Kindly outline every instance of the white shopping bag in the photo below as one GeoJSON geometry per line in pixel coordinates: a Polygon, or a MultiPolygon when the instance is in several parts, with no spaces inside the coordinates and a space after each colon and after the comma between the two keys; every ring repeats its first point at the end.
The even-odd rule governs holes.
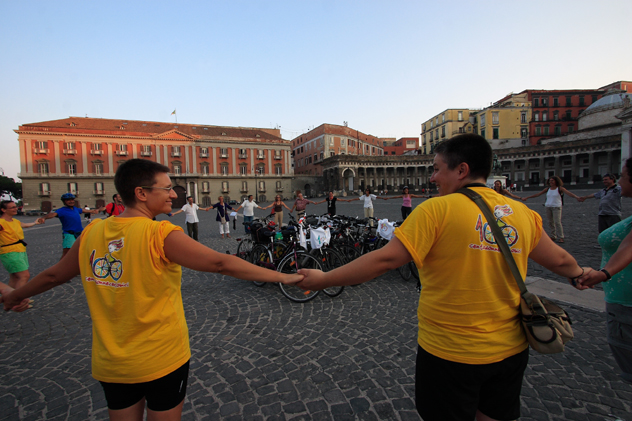
{"type": "Polygon", "coordinates": [[[307,249],[307,245],[305,233],[302,225],[299,225],[299,245],[305,249],[307,249]]]}
{"type": "Polygon", "coordinates": [[[382,219],[378,221],[378,234],[383,238],[390,241],[392,239],[394,231],[394,224],[393,222],[389,222],[388,219],[382,219]]]}
{"type": "Polygon", "coordinates": [[[331,236],[329,228],[325,228],[319,227],[321,228],[311,228],[310,233],[310,238],[311,246],[314,250],[320,248],[324,245],[329,244],[331,236]]]}

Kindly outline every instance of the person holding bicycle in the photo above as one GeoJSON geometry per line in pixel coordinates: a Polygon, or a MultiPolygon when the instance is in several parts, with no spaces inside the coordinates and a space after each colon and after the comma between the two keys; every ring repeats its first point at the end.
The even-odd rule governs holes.
{"type": "Polygon", "coordinates": [[[191,351],[181,292],[182,266],[195,270],[220,273],[241,279],[264,282],[297,283],[303,275],[273,271],[253,265],[235,256],[217,252],[203,245],[186,235],[181,228],[167,221],[154,221],[155,216],[171,212],[172,203],[177,197],[168,174],[170,168],[145,159],[130,159],[119,166],[113,179],[127,209],[118,217],[98,220],[88,225],[69,251],[60,262],[34,277],[28,284],[0,296],[6,310],[15,309],[27,298],[63,284],[80,273],[93,324],[92,376],[102,384],[110,419],[142,419],[146,410],[148,419],[180,419],[186,391],[191,351]],[[102,257],[101,273],[92,265],[102,257]]]}

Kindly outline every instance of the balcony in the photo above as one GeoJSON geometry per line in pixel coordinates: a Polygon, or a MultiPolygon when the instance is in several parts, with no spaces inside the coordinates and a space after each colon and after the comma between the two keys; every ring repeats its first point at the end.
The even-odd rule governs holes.
{"type": "Polygon", "coordinates": [[[283,187],[276,187],[276,191],[278,192],[282,192],[284,190],[283,187]]]}
{"type": "Polygon", "coordinates": [[[41,196],[50,196],[50,191],[42,191],[38,192],[38,195],[41,196]]]}
{"type": "Polygon", "coordinates": [[[238,157],[242,159],[246,159],[247,158],[247,154],[239,154],[238,157]]]}
{"type": "Polygon", "coordinates": [[[265,159],[265,156],[263,154],[259,154],[258,156],[257,154],[257,159],[265,159]]]}
{"type": "Polygon", "coordinates": [[[145,156],[147,157],[152,156],[152,151],[141,151],[140,154],[140,156],[145,156]]]}
{"type": "Polygon", "coordinates": [[[94,189],[93,194],[97,196],[102,196],[104,195],[104,191],[102,190],[95,190],[94,189]]]}
{"type": "Polygon", "coordinates": [[[274,159],[276,160],[280,160],[282,159],[282,155],[274,155],[274,159]]]}
{"type": "Polygon", "coordinates": [[[128,151],[118,150],[116,152],[117,157],[118,156],[126,156],[128,155],[128,151]]]}
{"type": "Polygon", "coordinates": [[[200,152],[199,157],[206,158],[209,156],[208,152],[200,152]]]}
{"type": "Polygon", "coordinates": [[[179,152],[175,152],[175,151],[171,153],[171,157],[180,157],[181,155],[181,153],[179,152]]]}
{"type": "Polygon", "coordinates": [[[67,155],[75,155],[77,152],[77,150],[75,149],[63,149],[63,153],[67,155]]]}
{"type": "Polygon", "coordinates": [[[229,189],[227,186],[226,188],[222,188],[222,193],[229,193],[229,189]]]}
{"type": "Polygon", "coordinates": [[[103,150],[91,150],[90,153],[92,155],[101,155],[103,154],[103,150]]]}
{"type": "Polygon", "coordinates": [[[224,158],[224,159],[228,158],[228,154],[226,153],[221,153],[220,156],[220,158],[224,158]]]}
{"type": "Polygon", "coordinates": [[[247,187],[242,187],[240,191],[242,193],[247,193],[248,191],[247,187]]]}
{"type": "Polygon", "coordinates": [[[266,188],[264,187],[259,187],[258,192],[263,193],[267,192],[266,191],[266,188]]]}
{"type": "Polygon", "coordinates": [[[47,154],[49,153],[49,149],[34,148],[34,153],[39,154],[47,154]]]}

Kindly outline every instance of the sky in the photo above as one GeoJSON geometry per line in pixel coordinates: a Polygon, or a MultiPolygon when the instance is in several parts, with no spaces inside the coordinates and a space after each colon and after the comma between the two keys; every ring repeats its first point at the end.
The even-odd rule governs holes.
{"type": "Polygon", "coordinates": [[[530,89],[594,89],[619,80],[632,80],[632,55],[628,52],[632,33],[632,0],[434,1],[346,1],[226,1],[31,1],[0,0],[0,165],[5,175],[16,179],[20,169],[16,129],[21,125],[73,116],[171,122],[227,126],[280,127],[283,138],[291,139],[324,123],[342,125],[345,120],[351,128],[379,137],[419,137],[421,123],[449,108],[482,108],[510,93],[530,89]]]}

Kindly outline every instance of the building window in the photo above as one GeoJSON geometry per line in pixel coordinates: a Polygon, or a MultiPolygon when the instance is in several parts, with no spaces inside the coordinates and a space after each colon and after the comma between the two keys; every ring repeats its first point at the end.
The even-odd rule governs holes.
{"type": "Polygon", "coordinates": [[[152,154],[151,145],[142,145],[141,148],[141,156],[152,156],[152,154]]]}
{"type": "Polygon", "coordinates": [[[445,121],[445,114],[446,113],[442,114],[442,123],[446,122],[445,121]]]}
{"type": "Polygon", "coordinates": [[[209,182],[205,181],[203,182],[202,183],[202,192],[204,193],[208,193],[210,192],[209,187],[209,182]]]}
{"type": "Polygon", "coordinates": [[[566,96],[566,106],[572,106],[572,97],[570,96],[566,96]]]}
{"type": "Polygon", "coordinates": [[[482,129],[481,132],[481,137],[485,138],[485,129],[482,129]]]}
{"type": "Polygon", "coordinates": [[[241,175],[243,176],[247,175],[247,166],[244,164],[240,164],[239,169],[241,175]]]}
{"type": "Polygon", "coordinates": [[[463,121],[463,113],[462,111],[458,111],[458,121],[463,121]]]}
{"type": "Polygon", "coordinates": [[[570,124],[572,125],[568,125],[567,130],[567,131],[569,134],[574,132],[574,125],[570,124]]]}
{"type": "Polygon", "coordinates": [[[92,146],[91,154],[96,155],[102,155],[103,152],[101,143],[93,143],[92,146]]]}
{"type": "Polygon", "coordinates": [[[492,120],[493,120],[492,124],[499,124],[499,113],[497,112],[493,112],[492,115],[492,120]]]}
{"type": "Polygon", "coordinates": [[[571,110],[567,110],[566,113],[566,118],[567,120],[571,120],[572,118],[572,112],[571,110]]]}
{"type": "Polygon", "coordinates": [[[579,106],[583,106],[585,105],[585,101],[584,96],[580,96],[579,99],[579,106]]]}
{"type": "Polygon", "coordinates": [[[523,138],[523,139],[528,137],[528,129],[524,127],[522,128],[521,129],[521,138],[523,138]]]}
{"type": "Polygon", "coordinates": [[[283,191],[282,182],[280,181],[276,181],[276,191],[283,191]]]}
{"type": "Polygon", "coordinates": [[[69,175],[76,175],[77,173],[77,167],[76,162],[67,162],[67,171],[69,175]]]}
{"type": "Polygon", "coordinates": [[[49,167],[48,162],[42,162],[38,164],[38,170],[40,175],[48,175],[49,173],[49,167]]]}
{"type": "Polygon", "coordinates": [[[525,112],[521,112],[521,115],[520,120],[522,124],[523,122],[523,124],[527,122],[527,113],[525,112]]]}
{"type": "Polygon", "coordinates": [[[172,146],[172,152],[171,156],[173,157],[177,157],[181,156],[180,147],[181,146],[172,146]]]}
{"type": "Polygon", "coordinates": [[[71,182],[72,183],[68,183],[67,188],[68,186],[68,192],[73,194],[76,195],[77,195],[77,183],[71,182]]]}
{"type": "Polygon", "coordinates": [[[173,166],[173,174],[176,175],[180,175],[182,173],[181,164],[174,163],[173,166]]]}
{"type": "Polygon", "coordinates": [[[201,166],[201,171],[203,175],[209,175],[210,173],[209,168],[210,168],[208,164],[206,163],[202,163],[201,166]]]}
{"type": "Polygon", "coordinates": [[[229,185],[228,181],[223,181],[222,184],[222,193],[228,193],[229,191],[229,185]]]}
{"type": "Polygon", "coordinates": [[[75,142],[66,142],[65,144],[65,148],[63,151],[64,154],[76,154],[75,142]]]}
{"type": "Polygon", "coordinates": [[[549,114],[545,111],[543,111],[542,114],[542,121],[547,121],[548,115],[549,114]]]}
{"type": "Polygon", "coordinates": [[[540,115],[540,113],[539,112],[535,112],[534,115],[534,121],[537,121],[535,122],[539,121],[540,115]]]}
{"type": "Polygon", "coordinates": [[[548,134],[549,136],[549,126],[543,126],[543,135],[547,136],[548,134]]]}
{"type": "Polygon", "coordinates": [[[275,165],[275,174],[278,175],[282,175],[282,166],[280,164],[276,164],[278,165],[275,165]]]}
{"type": "Polygon", "coordinates": [[[534,107],[538,107],[539,105],[539,98],[533,98],[533,105],[534,107]]]}
{"type": "Polygon", "coordinates": [[[554,121],[558,121],[559,119],[559,111],[555,110],[557,111],[554,111],[554,116],[553,114],[554,121]]]}
{"type": "Polygon", "coordinates": [[[228,149],[226,148],[220,148],[220,157],[223,158],[227,158],[228,156],[228,149]]]}
{"type": "Polygon", "coordinates": [[[266,191],[265,186],[265,181],[259,181],[258,184],[258,191],[260,192],[264,192],[266,191]]]}
{"type": "Polygon", "coordinates": [[[265,171],[265,164],[260,163],[260,164],[257,165],[256,171],[258,175],[264,175],[265,171]]]}
{"type": "Polygon", "coordinates": [[[541,103],[543,107],[546,107],[548,102],[548,98],[546,97],[542,97],[541,99],[541,103]]]}
{"type": "Polygon", "coordinates": [[[228,175],[228,168],[229,168],[227,163],[222,163],[224,164],[220,164],[220,171],[221,175],[228,175]]]}
{"type": "Polygon", "coordinates": [[[553,100],[553,106],[555,107],[559,106],[559,102],[558,97],[554,97],[553,100]]]}
{"type": "Polygon", "coordinates": [[[493,139],[499,139],[499,131],[498,127],[494,127],[493,130],[493,139]]]}
{"type": "Polygon", "coordinates": [[[282,158],[282,156],[281,151],[275,151],[274,155],[274,159],[277,160],[281,160],[282,158]]]}
{"type": "Polygon", "coordinates": [[[485,114],[482,114],[480,117],[480,126],[483,127],[486,125],[486,121],[485,114]]]}
{"type": "MultiPolygon", "coordinates": [[[[264,159],[264,151],[260,149],[258,150],[257,151],[257,159],[264,159]]],[[[301,153],[303,153],[303,147],[301,147],[301,153]]]]}
{"type": "Polygon", "coordinates": [[[104,184],[101,182],[95,182],[94,185],[94,194],[97,195],[103,195],[104,193],[104,184]]]}
{"type": "Polygon", "coordinates": [[[247,182],[248,181],[242,181],[241,186],[241,192],[245,193],[246,192],[248,191],[247,182]]]}
{"type": "Polygon", "coordinates": [[[591,98],[591,103],[595,103],[598,99],[598,95],[592,95],[591,98]]]}
{"type": "Polygon", "coordinates": [[[561,136],[561,125],[556,125],[554,129],[554,132],[555,136],[561,136]]]}
{"type": "Polygon", "coordinates": [[[128,155],[127,148],[127,144],[118,144],[117,147],[116,151],[116,155],[128,155]]]}
{"type": "Polygon", "coordinates": [[[208,148],[206,147],[200,147],[200,157],[207,157],[209,156],[208,152],[208,148]]]}
{"type": "Polygon", "coordinates": [[[43,182],[45,183],[40,183],[40,185],[39,194],[43,196],[49,196],[50,194],[50,187],[49,183],[43,182]]]}
{"type": "Polygon", "coordinates": [[[247,149],[239,149],[239,155],[238,157],[243,159],[247,158],[247,149]]]}
{"type": "Polygon", "coordinates": [[[535,127],[535,134],[536,136],[540,136],[541,134],[541,125],[540,127],[539,125],[535,127]]]}

